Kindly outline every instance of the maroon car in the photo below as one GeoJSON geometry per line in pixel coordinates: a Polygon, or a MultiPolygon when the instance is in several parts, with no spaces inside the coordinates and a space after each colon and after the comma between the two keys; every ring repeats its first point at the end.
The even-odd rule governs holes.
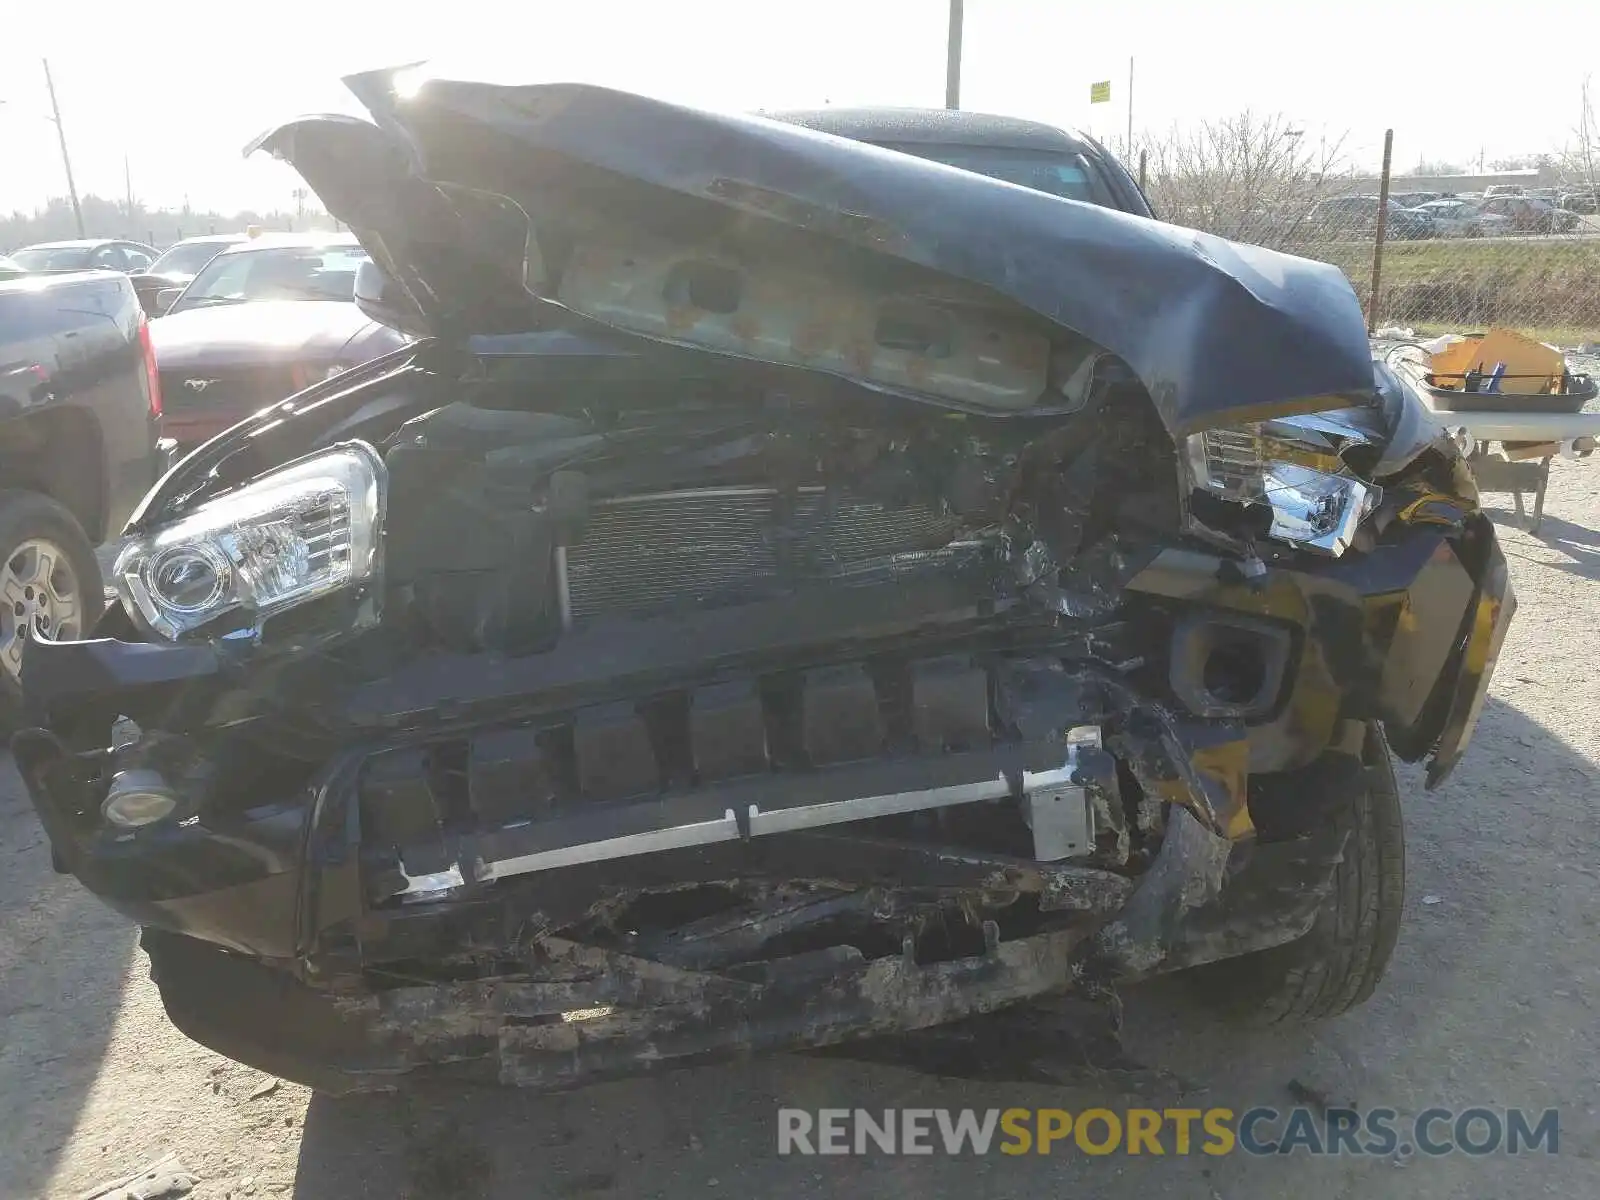
{"type": "Polygon", "coordinates": [[[1498,195],[1486,199],[1479,208],[1482,213],[1506,217],[1510,221],[1513,233],[1547,233],[1571,232],[1578,223],[1577,214],[1557,208],[1554,204],[1539,198],[1510,195],[1498,195]]]}
{"type": "Polygon", "coordinates": [[[150,325],[167,406],[167,431],[185,449],[201,443],[253,413],[316,382],[404,345],[407,336],[365,317],[353,303],[355,272],[368,256],[353,236],[340,234],[265,235],[221,250],[185,288],[163,292],[157,306],[165,313],[150,325]]]}

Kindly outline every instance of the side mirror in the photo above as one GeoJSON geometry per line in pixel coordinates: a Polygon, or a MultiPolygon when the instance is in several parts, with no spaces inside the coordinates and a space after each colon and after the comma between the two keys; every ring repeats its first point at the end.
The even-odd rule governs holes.
{"type": "Polygon", "coordinates": [[[156,293],[155,304],[156,315],[164,315],[184,291],[184,287],[168,287],[161,289],[156,293]]]}
{"type": "Polygon", "coordinates": [[[354,287],[354,303],[360,311],[374,321],[413,337],[425,337],[431,333],[428,322],[404,289],[376,263],[369,260],[360,263],[356,272],[354,287]]]}

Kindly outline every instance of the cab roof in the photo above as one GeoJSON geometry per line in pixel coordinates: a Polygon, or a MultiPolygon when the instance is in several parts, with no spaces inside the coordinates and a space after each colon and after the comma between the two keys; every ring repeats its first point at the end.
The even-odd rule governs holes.
{"type": "Polygon", "coordinates": [[[1043,123],[1010,116],[937,108],[889,107],[829,108],[779,111],[762,114],[770,118],[858,141],[874,143],[986,145],[1009,149],[1081,152],[1087,143],[1077,134],[1043,123]]]}

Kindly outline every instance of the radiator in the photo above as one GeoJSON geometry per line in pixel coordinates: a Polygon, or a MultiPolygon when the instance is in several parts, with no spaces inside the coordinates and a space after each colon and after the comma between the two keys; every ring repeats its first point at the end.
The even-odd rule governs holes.
{"type": "Polygon", "coordinates": [[[960,523],[954,516],[927,506],[893,507],[816,486],[788,493],[756,488],[717,488],[612,498],[595,503],[582,541],[568,550],[567,575],[574,618],[609,612],[633,613],[740,601],[795,585],[923,570],[950,553],[960,523]]]}

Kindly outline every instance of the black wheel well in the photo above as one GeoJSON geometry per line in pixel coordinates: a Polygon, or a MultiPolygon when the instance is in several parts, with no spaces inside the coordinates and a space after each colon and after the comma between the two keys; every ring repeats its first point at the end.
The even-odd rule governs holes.
{"type": "Polygon", "coordinates": [[[105,536],[106,472],[99,427],[92,415],[80,409],[62,408],[0,422],[0,487],[37,491],[52,498],[69,510],[82,526],[92,544],[98,544],[105,536]]]}

